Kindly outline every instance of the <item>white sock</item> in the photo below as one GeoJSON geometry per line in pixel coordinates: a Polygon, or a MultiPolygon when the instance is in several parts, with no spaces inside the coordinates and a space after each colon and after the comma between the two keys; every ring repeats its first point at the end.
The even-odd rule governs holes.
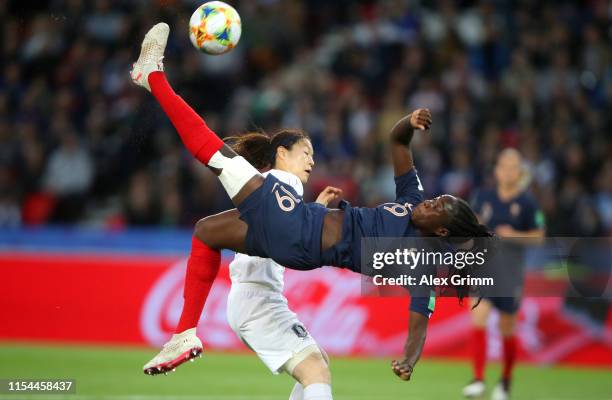
{"type": "Polygon", "coordinates": [[[304,400],[304,387],[298,382],[296,382],[291,393],[290,394],[289,400],[304,400]]]}
{"type": "Polygon", "coordinates": [[[309,385],[304,388],[304,393],[303,400],[333,400],[332,396],[331,387],[329,384],[321,383],[318,383],[309,385]]]}

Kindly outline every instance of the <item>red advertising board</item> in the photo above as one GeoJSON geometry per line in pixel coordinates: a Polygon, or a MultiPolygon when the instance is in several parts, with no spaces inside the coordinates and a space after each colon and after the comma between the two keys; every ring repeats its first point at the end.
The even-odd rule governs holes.
{"type": "MultiPolygon", "coordinates": [[[[167,340],[178,320],[181,308],[185,261],[174,257],[91,254],[67,255],[32,253],[0,253],[1,298],[0,317],[0,340],[23,340],[160,346],[167,340]]],[[[333,267],[306,272],[286,270],[285,290],[291,306],[318,342],[331,354],[346,355],[386,356],[400,354],[407,333],[408,299],[396,297],[361,297],[360,276],[333,267]]],[[[562,299],[556,298],[524,299],[518,331],[522,350],[521,359],[538,363],[564,363],[598,365],[612,367],[612,325],[598,331],[585,327],[562,312],[562,299]]],[[[439,299],[429,327],[425,355],[463,358],[468,355],[470,326],[467,306],[460,307],[455,299],[439,299]]],[[[198,330],[208,349],[245,350],[243,346],[230,329],[226,320],[226,300],[230,285],[227,266],[224,265],[212,291],[198,330]]],[[[499,335],[492,317],[489,332],[489,357],[498,358],[500,351],[499,335]]]]}

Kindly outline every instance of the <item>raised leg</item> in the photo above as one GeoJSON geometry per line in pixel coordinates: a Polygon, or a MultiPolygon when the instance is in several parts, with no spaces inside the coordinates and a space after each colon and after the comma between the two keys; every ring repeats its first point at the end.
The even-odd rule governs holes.
{"type": "Polygon", "coordinates": [[[259,187],[263,180],[258,171],[243,158],[230,149],[206,124],[204,120],[178,95],[174,91],[167,80],[163,70],[163,58],[169,32],[169,26],[163,22],[152,27],[146,35],[142,43],[140,56],[133,66],[131,73],[132,80],[152,93],[178,132],[183,143],[193,156],[213,170],[218,176],[228,194],[236,206],[253,191],[259,187]]]}

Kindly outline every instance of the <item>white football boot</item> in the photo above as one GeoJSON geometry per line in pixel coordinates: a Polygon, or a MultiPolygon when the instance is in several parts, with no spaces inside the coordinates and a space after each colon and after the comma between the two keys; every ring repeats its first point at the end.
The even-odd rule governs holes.
{"type": "Polygon", "coordinates": [[[149,91],[151,91],[148,81],[148,77],[151,72],[158,71],[163,71],[163,63],[164,53],[169,33],[169,26],[165,23],[158,23],[151,28],[144,37],[141,47],[141,51],[138,59],[133,65],[130,75],[134,83],[145,88],[149,91]]]}
{"type": "Polygon", "coordinates": [[[483,396],[485,392],[485,385],[483,381],[475,380],[463,388],[462,392],[463,396],[470,398],[479,398],[483,396]]]}
{"type": "Polygon", "coordinates": [[[509,400],[510,397],[509,392],[509,383],[505,383],[501,381],[495,386],[495,387],[492,393],[491,398],[493,400],[509,400]]]}
{"type": "Polygon", "coordinates": [[[203,350],[203,346],[201,341],[196,335],[196,328],[191,328],[173,336],[168,342],[164,344],[162,350],[151,360],[143,366],[144,373],[150,375],[164,374],[175,371],[176,368],[187,361],[192,361],[197,357],[201,357],[203,350]]]}

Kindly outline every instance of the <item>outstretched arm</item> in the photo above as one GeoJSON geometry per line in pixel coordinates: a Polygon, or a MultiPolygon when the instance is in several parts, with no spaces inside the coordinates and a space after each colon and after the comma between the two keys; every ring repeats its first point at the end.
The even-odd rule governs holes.
{"type": "Polygon", "coordinates": [[[400,176],[410,171],[414,166],[410,143],[411,144],[414,129],[419,129],[424,130],[429,129],[432,122],[431,112],[427,109],[418,109],[405,117],[399,120],[391,130],[391,150],[395,176],[400,176]]]}
{"type": "Polygon", "coordinates": [[[400,361],[393,360],[392,365],[393,372],[401,379],[406,381],[410,380],[414,367],[419,359],[425,343],[428,323],[429,318],[421,313],[410,311],[409,334],[404,349],[404,358],[400,361]]]}

